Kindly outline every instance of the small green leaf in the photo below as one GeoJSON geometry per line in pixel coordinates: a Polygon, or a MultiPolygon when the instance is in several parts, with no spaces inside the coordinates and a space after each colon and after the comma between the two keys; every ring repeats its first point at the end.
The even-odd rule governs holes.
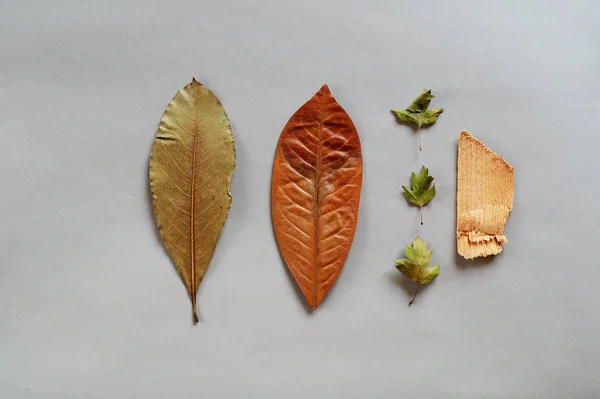
{"type": "Polygon", "coordinates": [[[439,275],[440,265],[430,266],[430,260],[433,249],[427,250],[427,243],[418,237],[416,237],[412,244],[413,245],[406,244],[405,248],[406,258],[395,259],[396,268],[410,279],[416,282],[417,286],[415,294],[409,305],[411,305],[414,301],[418,292],[418,288],[420,284],[426,284],[431,282],[439,275]]]}
{"type": "MultiPolygon", "coordinates": [[[[432,200],[436,194],[435,185],[431,186],[434,179],[429,173],[428,169],[423,166],[422,167],[418,175],[412,172],[410,177],[411,189],[410,189],[405,186],[402,186],[406,199],[410,202],[420,207],[421,208],[432,200]]],[[[421,214],[421,224],[423,224],[422,217],[422,211],[421,214]]]]}
{"type": "Polygon", "coordinates": [[[419,148],[421,151],[420,136],[420,128],[425,125],[430,125],[435,123],[443,110],[442,108],[436,108],[428,110],[431,100],[435,97],[431,94],[431,90],[426,89],[421,92],[405,110],[391,110],[397,117],[401,121],[405,123],[413,123],[417,125],[419,137],[419,148]]]}

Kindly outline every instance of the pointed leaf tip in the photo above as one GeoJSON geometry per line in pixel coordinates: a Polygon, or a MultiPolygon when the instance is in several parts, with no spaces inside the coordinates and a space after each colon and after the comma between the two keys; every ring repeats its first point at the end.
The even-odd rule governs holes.
{"type": "Polygon", "coordinates": [[[327,84],[325,84],[319,89],[319,93],[327,94],[331,94],[331,92],[327,84]]]}

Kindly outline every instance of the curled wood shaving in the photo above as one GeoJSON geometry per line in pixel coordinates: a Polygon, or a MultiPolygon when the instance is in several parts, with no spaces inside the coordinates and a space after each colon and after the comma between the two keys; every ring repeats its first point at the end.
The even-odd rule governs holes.
{"type": "Polygon", "coordinates": [[[466,131],[462,131],[459,139],[458,150],[457,207],[457,248],[460,255],[467,259],[499,254],[502,250],[502,244],[507,242],[504,232],[504,227],[513,205],[514,187],[514,169],[502,158],[466,131]]]}

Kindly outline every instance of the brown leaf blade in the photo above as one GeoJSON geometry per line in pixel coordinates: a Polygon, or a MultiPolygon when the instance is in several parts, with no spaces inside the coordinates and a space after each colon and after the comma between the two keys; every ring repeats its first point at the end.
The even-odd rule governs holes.
{"type": "Polygon", "coordinates": [[[329,88],[325,85],[292,116],[281,133],[276,152],[273,169],[271,203],[273,225],[278,245],[289,269],[311,307],[316,309],[339,276],[352,242],[356,228],[362,181],[362,160],[360,140],[352,120],[330,93],[329,88]]]}
{"type": "Polygon", "coordinates": [[[231,202],[230,186],[235,163],[235,149],[230,123],[221,102],[209,89],[193,79],[191,83],[179,90],[164,112],[152,149],[149,162],[150,183],[156,220],[165,245],[182,279],[192,303],[194,322],[198,321],[196,306],[196,293],[208,267],[227,216],[231,202]]]}

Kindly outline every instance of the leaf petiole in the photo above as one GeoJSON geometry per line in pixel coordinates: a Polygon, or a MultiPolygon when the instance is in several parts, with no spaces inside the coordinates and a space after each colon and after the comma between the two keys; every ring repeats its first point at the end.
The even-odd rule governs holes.
{"type": "Polygon", "coordinates": [[[194,324],[197,324],[199,321],[198,315],[197,313],[196,302],[195,298],[194,298],[192,306],[193,308],[193,320],[194,324]]]}
{"type": "Polygon", "coordinates": [[[411,306],[415,300],[418,293],[419,288],[420,284],[418,282],[416,288],[415,293],[411,301],[410,301],[408,306],[411,306]]]}

